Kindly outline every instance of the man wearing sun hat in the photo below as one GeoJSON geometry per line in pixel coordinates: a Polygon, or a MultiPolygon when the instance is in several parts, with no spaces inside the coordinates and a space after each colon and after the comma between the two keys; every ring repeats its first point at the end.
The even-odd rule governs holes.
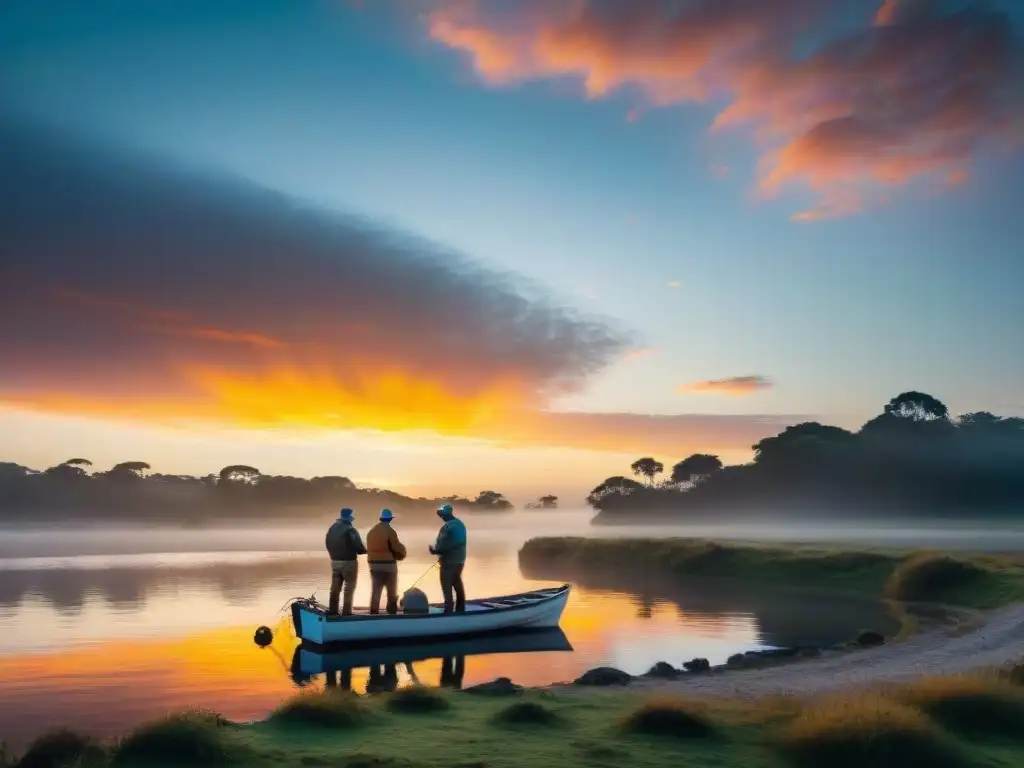
{"type": "Polygon", "coordinates": [[[353,509],[342,508],[338,518],[331,526],[325,536],[325,545],[331,559],[332,577],[329,604],[329,614],[338,615],[339,596],[344,593],[341,615],[348,616],[352,614],[354,592],[357,580],[358,570],[357,556],[368,553],[358,532],[353,525],[354,517],[353,509]]]}
{"type": "Polygon", "coordinates": [[[445,504],[437,509],[437,514],[444,522],[440,530],[435,544],[429,547],[430,553],[439,557],[440,580],[444,599],[444,609],[446,613],[465,611],[465,592],[462,576],[467,554],[467,535],[465,523],[455,517],[452,504],[445,504]]]}
{"type": "Polygon", "coordinates": [[[397,594],[398,574],[397,562],[405,558],[407,551],[391,524],[394,516],[390,509],[384,508],[381,512],[378,524],[368,532],[366,540],[371,579],[370,614],[378,614],[382,591],[386,591],[386,613],[396,615],[398,608],[398,598],[397,594]]]}

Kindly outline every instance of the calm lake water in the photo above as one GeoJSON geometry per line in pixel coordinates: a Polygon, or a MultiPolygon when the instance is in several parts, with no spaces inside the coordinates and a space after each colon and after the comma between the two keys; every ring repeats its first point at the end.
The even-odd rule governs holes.
{"type": "MultiPolygon", "coordinates": [[[[829,644],[851,638],[862,628],[892,629],[893,622],[881,604],[810,593],[759,593],[718,584],[665,585],[652,574],[591,574],[576,583],[561,625],[564,636],[535,640],[532,648],[490,643],[411,650],[406,665],[396,654],[344,659],[298,655],[283,608],[290,598],[314,593],[326,600],[330,572],[322,552],[324,525],[283,528],[255,525],[246,529],[134,530],[93,529],[2,532],[0,536],[0,739],[17,748],[50,726],[67,725],[98,735],[112,735],[169,710],[192,706],[210,707],[233,719],[258,719],[301,686],[319,686],[340,681],[358,691],[408,683],[471,685],[503,675],[528,686],[568,680],[595,666],[609,665],[640,674],[661,659],[677,665],[698,655],[718,664],[737,651],[802,643],[829,644]],[[265,650],[253,645],[253,630],[262,623],[275,628],[275,642],[265,650]],[[391,663],[373,675],[365,665],[391,663]]],[[[973,532],[966,529],[848,531],[800,528],[693,530],[667,529],[587,530],[588,514],[562,510],[469,520],[471,556],[465,574],[469,596],[501,595],[552,583],[529,580],[518,571],[517,551],[525,539],[539,535],[687,535],[796,540],[850,540],[920,546],[964,546],[975,549],[1013,549],[1024,540],[1024,533],[973,532]]],[[[408,587],[433,564],[427,550],[435,530],[403,526],[395,524],[411,552],[401,567],[400,588],[408,587]]],[[[433,600],[441,598],[435,570],[419,584],[433,600]]],[[[366,603],[370,582],[363,566],[356,603],[366,603]]]]}

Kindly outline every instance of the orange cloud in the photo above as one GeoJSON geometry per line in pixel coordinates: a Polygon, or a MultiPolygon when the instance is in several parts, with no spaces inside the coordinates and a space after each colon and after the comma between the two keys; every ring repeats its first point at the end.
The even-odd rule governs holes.
{"type": "Polygon", "coordinates": [[[711,123],[715,130],[750,124],[764,154],[756,191],[764,198],[795,182],[809,187],[819,199],[813,207],[792,217],[798,221],[850,214],[886,199],[879,191],[931,176],[962,178],[975,155],[986,145],[1015,140],[1013,126],[1024,112],[1019,83],[1021,55],[1008,18],[977,2],[951,11],[929,0],[884,0],[859,28],[840,36],[829,35],[829,12],[849,10],[841,0],[733,0],[693,0],[685,5],[669,0],[616,4],[582,0],[519,3],[519,14],[482,2],[439,2],[428,16],[428,33],[439,43],[468,55],[477,73],[492,86],[539,78],[574,78],[581,82],[586,98],[599,98],[629,85],[644,94],[652,106],[725,100],[726,106],[711,123]],[[789,53],[804,43],[817,24],[819,47],[796,59],[789,53]]]}
{"type": "Polygon", "coordinates": [[[647,357],[660,351],[656,348],[652,347],[647,347],[645,348],[639,348],[629,351],[626,356],[626,361],[631,361],[646,357],[647,357]]]}
{"type": "Polygon", "coordinates": [[[736,396],[747,396],[771,388],[774,384],[769,378],[758,375],[747,375],[721,379],[705,380],[695,382],[681,386],[678,391],[682,393],[705,394],[722,394],[736,396]]]}
{"type": "Polygon", "coordinates": [[[327,214],[241,183],[191,177],[153,161],[10,125],[0,119],[0,139],[10,177],[32,179],[32,185],[0,184],[1,279],[0,284],[0,406],[183,426],[199,423],[263,429],[372,430],[394,433],[433,433],[514,446],[532,445],[646,451],[678,445],[679,432],[706,437],[710,446],[739,449],[781,429],[789,419],[743,418],[740,423],[684,416],[549,413],[550,404],[614,362],[644,354],[606,320],[586,316],[518,286],[515,277],[493,273],[434,244],[336,214],[327,214]]]}

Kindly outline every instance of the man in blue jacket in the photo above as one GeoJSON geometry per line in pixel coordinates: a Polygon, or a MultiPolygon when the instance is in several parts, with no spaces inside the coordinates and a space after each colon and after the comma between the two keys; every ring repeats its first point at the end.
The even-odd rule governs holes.
{"type": "Polygon", "coordinates": [[[340,511],[339,517],[330,527],[325,538],[325,545],[331,560],[332,576],[329,604],[329,614],[338,615],[339,599],[343,590],[344,595],[341,615],[348,616],[353,613],[353,598],[358,576],[358,555],[365,555],[367,551],[359,534],[353,525],[354,514],[352,509],[345,508],[340,511]]]}
{"type": "Polygon", "coordinates": [[[446,503],[436,511],[444,522],[440,530],[435,544],[429,548],[431,553],[439,557],[440,578],[446,613],[465,610],[465,593],[462,576],[466,558],[467,544],[467,534],[465,524],[455,517],[452,506],[446,503]]]}

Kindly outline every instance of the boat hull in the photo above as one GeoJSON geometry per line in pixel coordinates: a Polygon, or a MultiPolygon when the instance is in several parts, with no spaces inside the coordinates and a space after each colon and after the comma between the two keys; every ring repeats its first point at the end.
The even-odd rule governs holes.
{"type": "Polygon", "coordinates": [[[310,600],[295,601],[291,607],[295,636],[304,643],[316,646],[387,641],[403,642],[412,639],[481,635],[522,630],[557,627],[569,596],[570,585],[516,595],[468,601],[464,612],[443,613],[443,605],[432,604],[427,614],[371,615],[363,608],[346,617],[329,615],[325,607],[310,600]]]}
{"type": "Polygon", "coordinates": [[[344,649],[315,649],[304,644],[297,647],[292,658],[292,675],[311,676],[324,673],[389,664],[416,662],[435,658],[545,652],[571,652],[573,648],[564,633],[558,627],[544,629],[511,631],[465,637],[452,637],[382,644],[347,645],[344,649]]]}

